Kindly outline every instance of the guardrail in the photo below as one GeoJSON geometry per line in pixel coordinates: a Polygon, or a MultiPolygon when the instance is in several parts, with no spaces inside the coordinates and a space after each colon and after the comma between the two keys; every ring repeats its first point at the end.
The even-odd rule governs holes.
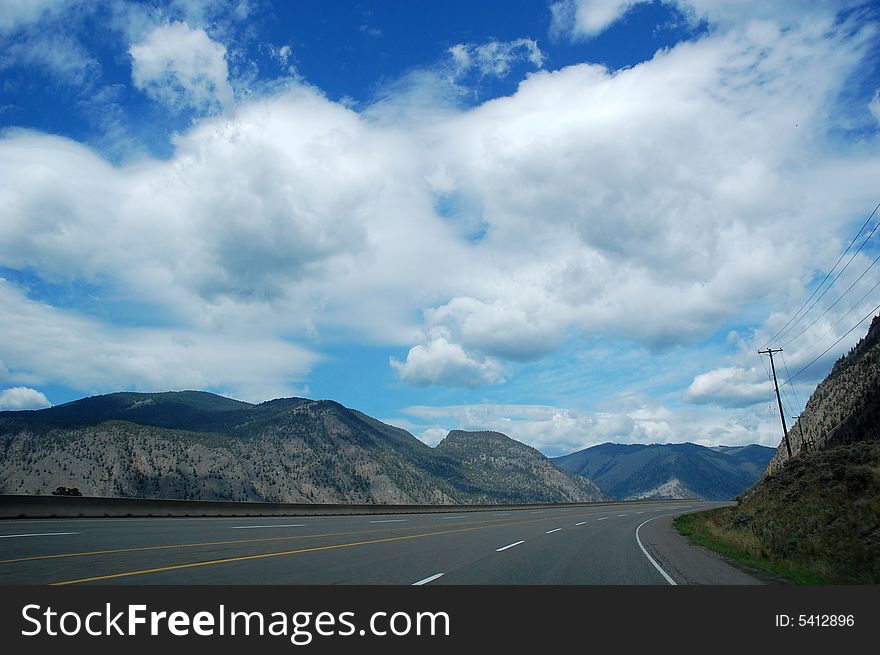
{"type": "Polygon", "coordinates": [[[559,503],[492,505],[399,505],[308,504],[162,499],[93,497],[75,496],[44,496],[0,495],[0,519],[41,518],[164,517],[198,517],[273,516],[426,513],[477,511],[505,509],[535,509],[561,507],[592,506],[624,502],[669,502],[645,500],[623,501],[605,501],[590,503],[559,503]]]}

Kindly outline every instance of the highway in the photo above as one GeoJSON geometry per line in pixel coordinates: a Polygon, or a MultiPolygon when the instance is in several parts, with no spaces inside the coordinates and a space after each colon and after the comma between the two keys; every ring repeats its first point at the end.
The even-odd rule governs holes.
{"type": "Polygon", "coordinates": [[[670,526],[675,515],[726,504],[692,501],[654,501],[537,509],[378,515],[191,518],[122,518],[3,520],[0,524],[0,584],[72,585],[83,584],[287,584],[436,585],[565,584],[588,585],[761,584],[712,553],[686,543],[670,526]]]}

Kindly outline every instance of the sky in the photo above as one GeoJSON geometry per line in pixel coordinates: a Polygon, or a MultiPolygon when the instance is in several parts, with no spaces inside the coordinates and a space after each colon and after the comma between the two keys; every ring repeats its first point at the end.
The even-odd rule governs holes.
{"type": "Polygon", "coordinates": [[[290,396],[332,399],[403,428],[433,446],[453,428],[499,430],[554,457],[600,443],[778,444],[782,433],[766,359],[756,351],[773,346],[788,424],[835,361],[863,336],[880,300],[880,234],[875,235],[880,185],[880,5],[861,1],[581,0],[274,2],[267,0],[13,0],[0,4],[0,409],[37,409],[111,391],[205,390],[252,402],[290,396]]]}

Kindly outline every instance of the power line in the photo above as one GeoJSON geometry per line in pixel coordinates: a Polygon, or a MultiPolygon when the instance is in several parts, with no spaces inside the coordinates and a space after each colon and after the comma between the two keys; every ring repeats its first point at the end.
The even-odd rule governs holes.
{"type": "MultiPolygon", "coordinates": [[[[791,414],[796,413],[792,410],[799,408],[799,402],[795,394],[796,404],[792,403],[785,386],[784,385],[782,389],[784,398],[788,405],[789,411],[791,414]]],[[[782,352],[780,350],[780,357],[782,357],[783,364],[787,374],[790,378],[790,374],[782,352]]],[[[794,388],[792,384],[791,389],[794,394],[794,388]]]]}
{"type": "Polygon", "coordinates": [[[825,336],[830,332],[845,318],[853,311],[860,306],[861,302],[877,288],[880,284],[880,280],[877,281],[855,304],[834,323],[815,341],[811,345],[804,349],[806,351],[810,351],[815,346],[820,343],[825,336]]]}
{"type": "MultiPolygon", "coordinates": [[[[786,373],[790,380],[791,376],[787,364],[786,360],[783,353],[780,353],[786,373]]],[[[795,400],[797,404],[797,408],[800,408],[800,403],[794,386],[792,385],[791,389],[793,394],[794,394],[795,400]]]]}
{"type": "MultiPolygon", "coordinates": [[[[804,308],[822,287],[846,255],[880,207],[880,202],[875,207],[858,232],[840,256],[834,265],[825,276],[822,281],[783,327],[766,342],[769,344],[773,342],[778,338],[782,336],[787,332],[790,325],[797,319],[804,308]]],[[[853,256],[858,253],[873,233],[878,227],[874,228],[853,256]]],[[[804,313],[804,316],[815,304],[814,302],[804,313]]],[[[848,261],[843,270],[849,265],[848,261]]],[[[836,280],[839,274],[832,283],[836,280]]]]}
{"type": "MultiPolygon", "coordinates": [[[[768,387],[768,401],[767,405],[768,413],[768,418],[772,413],[773,409],[772,407],[773,389],[768,387]]],[[[765,370],[767,377],[768,382],[772,381],[771,372],[763,358],[759,354],[759,358],[765,370]]]]}
{"type": "Polygon", "coordinates": [[[819,355],[787,380],[783,385],[784,386],[788,384],[802,373],[813,364],[817,361],[865,321],[880,309],[880,304],[879,304],[864,317],[855,325],[836,341],[827,348],[819,355]]]}
{"type": "Polygon", "coordinates": [[[835,306],[868,272],[880,260],[880,256],[879,254],[866,269],[859,276],[838,298],[835,302],[830,305],[811,323],[803,329],[796,335],[784,343],[781,347],[785,347],[797,339],[813,326],[835,306]]]}

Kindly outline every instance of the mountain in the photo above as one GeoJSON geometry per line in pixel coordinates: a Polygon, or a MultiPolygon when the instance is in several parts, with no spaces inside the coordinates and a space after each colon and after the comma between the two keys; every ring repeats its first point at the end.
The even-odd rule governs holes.
{"type": "Polygon", "coordinates": [[[464,456],[469,449],[455,449],[456,432],[444,447],[431,448],[406,432],[332,401],[297,398],[280,399],[254,405],[203,392],[186,391],[159,393],[118,393],[88,398],[42,410],[0,412],[0,494],[47,494],[61,486],[78,488],[84,495],[245,501],[434,504],[587,501],[605,498],[594,485],[553,467],[541,454],[502,435],[484,441],[480,463],[464,456]]]}
{"type": "Polygon", "coordinates": [[[438,444],[436,451],[445,455],[460,463],[463,475],[472,484],[481,486],[487,493],[486,499],[494,498],[506,502],[515,502],[516,497],[529,497],[538,502],[552,502],[554,498],[574,499],[585,495],[596,498],[604,495],[592,481],[580,476],[564,474],[537,450],[497,432],[484,431],[470,432],[456,430],[449,433],[445,439],[438,444]]]}
{"type": "Polygon", "coordinates": [[[756,445],[710,448],[691,443],[678,444],[628,445],[606,443],[550,460],[559,468],[591,479],[610,495],[617,498],[678,498],[697,497],[709,500],[732,499],[752,484],[764,470],[774,452],[772,448],[756,445]]]}
{"type": "MultiPolygon", "coordinates": [[[[874,318],[865,337],[852,347],[848,354],[838,359],[828,376],[817,386],[795,424],[790,427],[788,434],[792,452],[795,456],[803,450],[828,447],[880,439],[880,316],[874,318]]],[[[774,467],[779,467],[789,456],[783,439],[773,459],[774,467]]]]}

